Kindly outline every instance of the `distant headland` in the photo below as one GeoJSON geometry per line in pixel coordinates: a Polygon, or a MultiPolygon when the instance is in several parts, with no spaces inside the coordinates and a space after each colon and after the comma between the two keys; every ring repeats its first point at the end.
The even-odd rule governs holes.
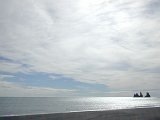
{"type": "MultiPolygon", "coordinates": [[[[143,97],[143,95],[140,91],[140,94],[136,93],[135,93],[133,97],[143,97]]],[[[146,97],[151,97],[149,93],[150,92],[146,92],[145,98],[146,97]]]]}

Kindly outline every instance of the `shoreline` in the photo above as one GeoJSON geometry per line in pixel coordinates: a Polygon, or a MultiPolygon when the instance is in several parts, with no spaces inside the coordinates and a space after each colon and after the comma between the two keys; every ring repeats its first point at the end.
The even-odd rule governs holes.
{"type": "Polygon", "coordinates": [[[12,116],[0,116],[0,120],[86,120],[90,119],[95,120],[130,120],[160,120],[160,107],[153,107],[151,108],[142,108],[124,109],[114,110],[96,111],[86,111],[76,112],[58,113],[38,114],[30,115],[12,116]]]}
{"type": "Polygon", "coordinates": [[[130,108],[122,109],[124,108],[120,109],[116,109],[104,110],[91,110],[77,111],[73,111],[61,112],[57,112],[45,113],[41,113],[27,114],[21,114],[17,115],[19,114],[15,115],[17,114],[5,115],[0,115],[0,118],[5,117],[11,117],[26,116],[33,116],[42,115],[46,115],[53,114],[51,115],[56,114],[63,114],[76,113],[91,112],[100,112],[107,111],[105,112],[109,111],[113,111],[126,110],[140,109],[144,109],[148,108],[146,109],[151,108],[160,108],[160,106],[148,107],[147,107],[141,106],[143,107],[130,108]]]}

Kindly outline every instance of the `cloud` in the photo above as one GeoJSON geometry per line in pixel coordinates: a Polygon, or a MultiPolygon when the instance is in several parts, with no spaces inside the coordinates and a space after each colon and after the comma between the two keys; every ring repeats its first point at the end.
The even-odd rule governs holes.
{"type": "Polygon", "coordinates": [[[61,78],[59,76],[51,75],[48,77],[52,79],[50,80],[56,80],[61,78]]]}
{"type": "Polygon", "coordinates": [[[48,97],[59,96],[57,97],[64,96],[73,96],[75,94],[76,90],[62,89],[57,89],[46,87],[39,87],[29,86],[25,86],[18,84],[16,84],[12,82],[2,81],[0,81],[0,95],[4,97],[12,96],[13,97],[27,97],[25,96],[32,97],[48,97]]]}
{"type": "Polygon", "coordinates": [[[61,74],[82,82],[103,84],[107,86],[111,89],[120,89],[143,88],[151,89],[152,88],[158,88],[158,85],[160,76],[159,72],[160,64],[160,39],[159,41],[160,34],[159,30],[160,26],[159,23],[160,17],[157,11],[159,6],[158,1],[144,0],[140,1],[136,0],[120,0],[116,1],[104,0],[77,0],[79,1],[70,0],[66,2],[61,0],[57,0],[53,1],[49,0],[32,1],[30,0],[21,2],[19,0],[10,2],[6,1],[1,2],[0,13],[1,14],[0,29],[0,53],[3,57],[14,61],[18,61],[20,63],[15,63],[3,61],[1,63],[1,71],[12,73],[15,72],[31,71],[49,73],[61,74]],[[27,65],[28,67],[23,66],[23,64],[27,65]],[[155,15],[150,14],[151,12],[155,15]]]}
{"type": "Polygon", "coordinates": [[[1,74],[0,76],[0,80],[2,80],[6,78],[12,78],[16,76],[11,75],[5,75],[1,74]]]}
{"type": "Polygon", "coordinates": [[[19,72],[26,73],[30,72],[31,70],[27,68],[27,66],[25,64],[17,63],[9,61],[4,60],[0,60],[0,68],[1,66],[0,72],[4,72],[15,73],[19,72]]]}

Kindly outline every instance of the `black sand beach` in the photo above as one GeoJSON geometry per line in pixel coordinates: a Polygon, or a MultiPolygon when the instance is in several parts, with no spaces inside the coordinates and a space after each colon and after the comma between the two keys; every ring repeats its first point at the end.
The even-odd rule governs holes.
{"type": "Polygon", "coordinates": [[[17,116],[0,117],[0,120],[160,120],[160,107],[156,107],[158,108],[143,108],[131,109],[119,110],[103,111],[99,111],[81,112],[63,113],[47,114],[35,115],[17,116]]]}

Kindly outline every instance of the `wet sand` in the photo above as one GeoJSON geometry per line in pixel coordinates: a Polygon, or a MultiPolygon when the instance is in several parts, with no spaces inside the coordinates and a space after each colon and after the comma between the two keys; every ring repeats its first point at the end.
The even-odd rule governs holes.
{"type": "Polygon", "coordinates": [[[46,114],[34,115],[18,116],[14,116],[0,117],[0,120],[160,120],[160,107],[156,107],[158,108],[143,108],[131,109],[119,110],[101,111],[96,111],[80,112],[62,113],[46,114]]]}

